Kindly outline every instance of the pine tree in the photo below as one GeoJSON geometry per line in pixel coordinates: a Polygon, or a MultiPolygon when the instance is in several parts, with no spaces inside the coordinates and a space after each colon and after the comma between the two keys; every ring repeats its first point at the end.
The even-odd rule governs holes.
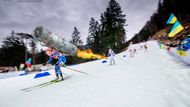
{"type": "Polygon", "coordinates": [[[114,0],[110,0],[106,9],[106,10],[102,16],[101,14],[101,31],[103,34],[101,33],[101,41],[102,39],[101,45],[105,46],[103,47],[104,51],[108,48],[106,47],[110,47],[117,51],[117,52],[121,50],[122,44],[126,43],[125,42],[125,31],[124,26],[126,25],[125,23],[126,21],[125,16],[122,12],[120,5],[114,0]]]}
{"type": "Polygon", "coordinates": [[[83,44],[82,40],[80,36],[80,33],[76,27],[74,27],[74,30],[72,34],[72,39],[69,41],[77,46],[79,46],[83,44]]]}
{"type": "Polygon", "coordinates": [[[99,45],[100,53],[104,53],[106,49],[106,45],[105,36],[105,17],[103,13],[101,13],[100,19],[100,23],[99,27],[100,25],[99,30],[99,36],[100,34],[99,38],[99,42],[100,44],[99,45]]]}
{"type": "Polygon", "coordinates": [[[92,48],[94,52],[95,52],[99,53],[100,49],[98,48],[100,48],[99,43],[100,45],[99,40],[99,24],[97,20],[96,22],[94,18],[91,18],[89,26],[90,26],[89,29],[89,34],[87,38],[87,44],[88,48],[92,48]]]}
{"type": "Polygon", "coordinates": [[[20,63],[24,63],[25,61],[25,50],[26,48],[24,44],[23,39],[18,36],[13,35],[8,37],[3,41],[3,44],[0,50],[1,51],[0,54],[0,65],[5,66],[15,66],[19,67],[20,63]]]}
{"type": "Polygon", "coordinates": [[[94,39],[95,33],[94,29],[95,19],[93,18],[92,17],[89,24],[90,28],[89,26],[89,30],[88,34],[89,32],[87,39],[87,44],[88,48],[92,48],[94,41],[95,37],[94,39]]]}

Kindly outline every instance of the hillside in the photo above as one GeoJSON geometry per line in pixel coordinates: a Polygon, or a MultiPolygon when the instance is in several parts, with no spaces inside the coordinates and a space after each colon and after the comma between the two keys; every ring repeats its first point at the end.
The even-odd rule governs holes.
{"type": "Polygon", "coordinates": [[[127,51],[121,53],[116,55],[115,59],[117,64],[113,65],[109,65],[109,63],[102,63],[102,60],[98,60],[73,66],[70,68],[77,69],[90,74],[86,75],[79,73],[70,71],[70,70],[63,68],[62,69],[65,74],[65,77],[71,77],[61,82],[57,83],[44,87],[35,89],[31,91],[27,92],[22,91],[21,89],[29,87],[46,82],[51,80],[55,77],[53,69],[48,71],[52,76],[41,77],[43,78],[34,79],[35,74],[14,77],[0,80],[0,105],[3,107],[189,107],[190,105],[189,98],[190,100],[190,85],[189,87],[190,79],[190,68],[184,64],[178,61],[164,50],[159,49],[159,44],[155,41],[147,42],[148,47],[148,51],[142,50],[140,48],[143,44],[143,43],[130,46],[129,49],[137,49],[137,53],[134,58],[129,58],[129,52],[127,51]],[[126,55],[126,57],[122,56],[126,55]]]}

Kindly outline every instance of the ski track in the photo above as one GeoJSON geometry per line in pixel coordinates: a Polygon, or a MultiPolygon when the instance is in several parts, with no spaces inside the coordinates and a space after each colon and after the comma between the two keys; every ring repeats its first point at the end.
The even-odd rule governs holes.
{"type": "Polygon", "coordinates": [[[29,87],[46,82],[53,79],[55,76],[53,70],[50,70],[51,76],[49,76],[37,79],[33,79],[35,74],[28,75],[19,77],[14,77],[0,80],[0,103],[1,107],[190,107],[190,67],[182,63],[169,54],[164,50],[159,49],[159,47],[156,41],[151,41],[147,43],[148,45],[148,51],[140,50],[139,52],[140,44],[134,45],[130,47],[132,49],[137,48],[137,53],[134,58],[129,58],[129,53],[126,51],[119,54],[115,57],[116,63],[115,65],[109,65],[108,63],[102,64],[100,60],[90,62],[81,64],[80,65],[72,66],[73,69],[77,69],[89,73],[89,75],[86,75],[68,70],[69,69],[62,68],[63,72],[72,77],[64,81],[34,90],[27,92],[23,92],[21,89],[29,87]],[[127,55],[127,57],[123,57],[123,55],[127,55]]]}

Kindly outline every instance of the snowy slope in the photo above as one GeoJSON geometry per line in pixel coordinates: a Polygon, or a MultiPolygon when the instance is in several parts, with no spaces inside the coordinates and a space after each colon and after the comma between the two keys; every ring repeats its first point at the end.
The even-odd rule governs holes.
{"type": "Polygon", "coordinates": [[[115,65],[110,65],[107,63],[103,64],[101,60],[85,63],[79,65],[73,66],[71,68],[80,70],[89,73],[89,75],[85,75],[62,68],[63,72],[68,74],[64,76],[68,76],[72,77],[62,82],[61,82],[28,92],[23,92],[21,89],[25,88],[45,82],[51,80],[55,77],[53,70],[48,71],[53,75],[37,79],[33,79],[35,74],[28,75],[24,76],[5,79],[0,79],[0,106],[3,107],[189,107],[190,105],[190,67],[178,62],[164,50],[160,50],[158,45],[155,41],[147,42],[148,46],[148,51],[139,50],[141,44],[134,45],[130,47],[132,49],[137,48],[137,53],[134,58],[128,58],[129,54],[127,51],[119,54],[115,57],[116,63],[115,65]],[[123,57],[123,55],[127,55],[127,57],[123,57]]]}

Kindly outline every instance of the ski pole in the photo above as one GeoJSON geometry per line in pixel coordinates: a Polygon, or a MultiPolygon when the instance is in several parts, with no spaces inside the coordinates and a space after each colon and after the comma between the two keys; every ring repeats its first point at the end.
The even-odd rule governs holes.
{"type": "Polygon", "coordinates": [[[84,72],[74,69],[66,67],[66,65],[63,65],[63,67],[72,71],[78,72],[81,73],[88,75],[90,75],[88,73],[84,72]]]}
{"type": "Polygon", "coordinates": [[[88,75],[90,75],[88,73],[84,72],[74,69],[66,67],[65,68],[67,69],[81,73],[88,75]]]}

